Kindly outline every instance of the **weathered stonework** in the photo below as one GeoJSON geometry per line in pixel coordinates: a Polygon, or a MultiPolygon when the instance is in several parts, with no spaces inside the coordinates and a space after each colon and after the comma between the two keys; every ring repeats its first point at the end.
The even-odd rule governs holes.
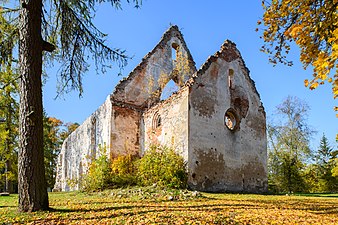
{"type": "Polygon", "coordinates": [[[197,72],[191,55],[177,26],[172,26],[163,36],[161,40],[153,50],[147,54],[140,64],[124,79],[117,85],[114,92],[110,95],[102,106],[65,140],[58,160],[57,179],[54,190],[77,190],[78,186],[70,187],[66,180],[80,180],[82,175],[86,172],[91,159],[97,157],[101,154],[106,154],[112,158],[122,154],[142,155],[150,144],[159,144],[172,147],[187,160],[189,178],[188,182],[190,188],[195,190],[215,192],[254,192],[259,193],[267,191],[267,173],[266,162],[267,158],[266,123],[265,112],[258,93],[241,56],[234,43],[226,40],[221,49],[208,59],[197,72]],[[160,96],[163,89],[171,79],[181,88],[177,92],[172,94],[168,99],[161,101],[160,96]],[[105,152],[98,146],[105,146],[105,152]]]}

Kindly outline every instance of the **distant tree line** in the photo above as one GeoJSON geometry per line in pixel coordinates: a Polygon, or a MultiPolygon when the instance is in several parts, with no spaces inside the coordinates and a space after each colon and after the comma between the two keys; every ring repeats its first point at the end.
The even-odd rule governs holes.
{"type": "MultiPolygon", "coordinates": [[[[18,139],[18,102],[17,81],[13,79],[14,74],[4,70],[0,66],[0,94],[0,192],[5,192],[16,193],[18,186],[18,139]]],[[[53,117],[50,117],[44,112],[43,121],[44,147],[44,157],[45,173],[48,189],[50,190],[54,187],[56,174],[56,163],[57,157],[61,149],[61,145],[71,132],[72,132],[80,125],[76,123],[65,123],[58,119],[53,117]]]]}
{"type": "Polygon", "coordinates": [[[276,114],[273,119],[279,119],[279,122],[273,121],[269,122],[267,127],[268,141],[268,166],[269,190],[275,193],[315,192],[338,192],[338,151],[331,147],[327,138],[324,133],[316,150],[310,150],[310,141],[314,132],[307,123],[307,116],[309,109],[307,103],[296,97],[289,96],[281,105],[277,106],[276,114]]]}
{"type": "MultiPolygon", "coordinates": [[[[21,77],[19,74],[19,67],[16,49],[19,37],[18,24],[18,17],[12,16],[10,8],[7,11],[0,7],[0,191],[13,192],[18,192],[18,168],[19,146],[19,129],[20,125],[19,116],[19,81],[21,77]]],[[[48,116],[44,111],[43,116],[43,146],[45,171],[47,186],[49,189],[53,188],[55,182],[56,164],[56,159],[61,147],[63,140],[79,125],[75,123],[65,123],[58,119],[48,116]]]]}

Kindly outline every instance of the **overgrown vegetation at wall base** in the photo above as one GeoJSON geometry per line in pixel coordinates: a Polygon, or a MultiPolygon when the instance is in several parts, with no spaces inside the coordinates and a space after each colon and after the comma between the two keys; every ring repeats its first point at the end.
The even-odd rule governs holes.
{"type": "Polygon", "coordinates": [[[89,166],[88,173],[80,180],[75,181],[73,180],[68,183],[74,185],[80,184],[80,189],[87,192],[92,191],[103,190],[109,188],[117,188],[137,185],[146,186],[156,184],[156,186],[178,189],[187,187],[187,179],[186,164],[183,158],[174,151],[176,150],[163,146],[158,146],[152,145],[146,152],[142,158],[130,155],[123,155],[111,160],[106,156],[104,148],[100,150],[104,153],[96,159],[95,158],[89,166]]]}
{"type": "Polygon", "coordinates": [[[119,187],[129,186],[136,185],[138,181],[137,180],[137,169],[138,171],[137,163],[139,159],[137,156],[134,156],[130,154],[128,155],[122,155],[112,160],[111,168],[112,170],[112,182],[114,186],[119,187]]]}
{"type": "Polygon", "coordinates": [[[79,181],[82,185],[82,189],[85,191],[98,190],[102,190],[109,187],[111,183],[111,163],[106,155],[101,155],[101,156],[93,161],[90,165],[88,173],[84,178],[83,181],[79,181]]]}
{"type": "Polygon", "coordinates": [[[140,184],[145,186],[150,185],[156,183],[162,186],[166,186],[172,188],[186,188],[187,180],[186,165],[183,158],[179,155],[172,149],[167,147],[161,146],[152,145],[141,159],[139,163],[138,174],[139,179],[140,177],[140,184]]]}

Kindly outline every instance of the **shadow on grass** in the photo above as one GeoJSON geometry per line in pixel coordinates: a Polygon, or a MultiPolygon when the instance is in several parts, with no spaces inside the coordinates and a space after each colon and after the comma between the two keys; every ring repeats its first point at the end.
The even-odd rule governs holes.
{"type": "MultiPolygon", "coordinates": [[[[267,209],[278,206],[281,210],[285,209],[289,209],[307,211],[312,213],[323,214],[338,214],[338,206],[333,203],[327,203],[324,205],[316,205],[317,201],[306,201],[306,202],[297,200],[293,201],[295,202],[275,200],[277,201],[265,200],[254,200],[248,201],[247,199],[246,203],[234,203],[214,204],[201,201],[201,204],[184,206],[186,205],[167,205],[163,206],[162,203],[171,202],[174,204],[180,201],[168,201],[156,202],[155,205],[149,206],[149,204],[132,204],[136,202],[122,203],[125,204],[129,204],[131,205],[117,206],[110,206],[100,207],[93,209],[84,208],[74,209],[66,209],[52,208],[48,211],[53,212],[67,213],[72,212],[94,212],[109,211],[113,210],[116,211],[125,209],[129,210],[141,208],[152,208],[156,207],[163,208],[170,211],[182,210],[197,211],[205,210],[216,211],[222,210],[226,208],[239,209],[267,209]]],[[[153,210],[150,212],[154,212],[153,210]]]]}
{"type": "MultiPolygon", "coordinates": [[[[161,215],[156,216],[165,219],[170,219],[172,213],[176,213],[189,212],[185,216],[187,220],[194,219],[199,219],[191,214],[192,218],[189,218],[189,213],[196,212],[200,212],[208,210],[208,212],[220,212],[226,208],[231,207],[239,209],[244,207],[248,208],[250,207],[254,208],[254,206],[249,204],[201,204],[196,206],[170,205],[164,205],[158,202],[160,204],[155,204],[150,206],[146,204],[134,204],[127,206],[121,206],[105,207],[94,209],[65,209],[51,208],[48,212],[71,213],[85,213],[83,214],[70,216],[69,214],[67,218],[62,217],[52,218],[41,218],[34,221],[37,224],[48,224],[52,223],[56,221],[61,223],[66,222],[64,223],[79,221],[86,224],[89,221],[103,220],[107,219],[128,218],[136,216],[140,216],[153,213],[161,215]],[[105,212],[104,215],[99,215],[93,214],[97,212],[105,212]],[[127,211],[118,211],[120,210],[129,210],[127,211]],[[92,214],[86,214],[90,212],[92,214]]],[[[174,203],[177,201],[172,201],[170,202],[174,203]]]]}
{"type": "Polygon", "coordinates": [[[56,221],[61,222],[65,222],[67,223],[71,221],[81,221],[82,224],[84,221],[101,220],[108,219],[112,219],[120,217],[129,217],[146,214],[151,213],[158,213],[163,212],[168,210],[164,209],[154,209],[142,210],[135,212],[136,211],[119,212],[116,210],[130,209],[142,207],[144,206],[124,206],[122,207],[106,207],[99,209],[92,210],[84,209],[78,209],[80,210],[72,209],[53,209],[53,208],[48,211],[53,212],[68,213],[75,212],[73,213],[83,212],[95,212],[108,211],[110,212],[105,215],[97,215],[86,217],[82,216],[67,218],[43,218],[33,221],[39,225],[38,221],[42,222],[42,224],[49,224],[50,222],[54,222],[56,221]]]}
{"type": "MultiPolygon", "coordinates": [[[[42,216],[24,219],[26,223],[34,221],[34,224],[54,224],[58,223],[62,224],[75,223],[94,223],[101,220],[128,220],[135,217],[147,217],[152,218],[152,214],[158,214],[157,216],[166,221],[170,220],[170,216],[174,215],[174,218],[179,218],[179,215],[184,215],[184,220],[198,220],[203,218],[198,217],[199,212],[221,213],[225,217],[219,218],[221,220],[230,216],[224,213],[230,210],[241,213],[244,210],[250,210],[254,211],[258,209],[268,210],[275,209],[282,211],[287,210],[305,211],[309,213],[325,215],[338,215],[338,207],[336,200],[327,199],[320,203],[315,199],[298,198],[254,199],[236,199],[236,196],[231,199],[223,199],[204,196],[200,198],[191,200],[153,201],[142,202],[142,200],[136,201],[128,201],[118,202],[111,198],[98,199],[95,201],[85,201],[82,199],[69,205],[54,201],[58,203],[54,206],[42,216]],[[80,208],[71,208],[76,206],[80,208]]],[[[9,207],[14,208],[17,206],[10,206],[9,207]]]]}
{"type": "Polygon", "coordinates": [[[303,193],[305,194],[299,193],[301,194],[293,194],[296,196],[312,197],[316,197],[331,198],[338,198],[338,193],[333,193],[335,194],[329,193],[303,193]]]}
{"type": "Polygon", "coordinates": [[[0,205],[0,209],[3,208],[16,208],[18,206],[12,206],[0,205]]]}
{"type": "Polygon", "coordinates": [[[82,213],[89,212],[98,212],[110,210],[116,210],[131,209],[137,206],[113,206],[109,207],[105,207],[93,209],[85,209],[81,208],[77,209],[69,209],[51,208],[50,207],[48,211],[51,212],[69,213],[75,212],[73,213],[80,212],[84,212],[82,213]]]}
{"type": "MultiPolygon", "coordinates": [[[[78,215],[69,215],[53,218],[42,218],[35,222],[40,222],[43,224],[49,224],[55,222],[64,222],[66,223],[71,221],[77,223],[76,221],[80,221],[84,222],[105,220],[121,218],[130,219],[130,217],[139,216],[150,214],[159,214],[158,217],[162,217],[162,219],[170,219],[171,215],[179,213],[185,213],[186,219],[203,219],[193,216],[198,214],[192,212],[200,212],[205,211],[217,213],[221,212],[225,218],[229,216],[228,214],[224,215],[223,214],[229,208],[236,211],[240,209],[244,209],[248,210],[267,209],[274,203],[262,205],[259,205],[257,201],[253,200],[247,204],[239,203],[219,203],[215,204],[206,202],[200,202],[202,204],[185,206],[186,205],[171,205],[163,204],[164,202],[150,205],[146,204],[133,204],[122,206],[109,206],[93,209],[65,209],[53,208],[48,211],[52,212],[65,213],[65,214],[72,213],[82,213],[78,215]],[[94,214],[102,212],[104,214],[94,214]],[[192,218],[189,218],[191,214],[192,218]]],[[[309,207],[299,207],[300,201],[291,209],[299,210],[303,210],[317,214],[338,214],[338,207],[323,207],[311,208],[309,202],[309,207]]],[[[284,203],[281,203],[280,210],[286,209],[287,210],[291,210],[287,207],[284,207],[284,203]]],[[[171,203],[175,204],[175,200],[171,203]]]]}

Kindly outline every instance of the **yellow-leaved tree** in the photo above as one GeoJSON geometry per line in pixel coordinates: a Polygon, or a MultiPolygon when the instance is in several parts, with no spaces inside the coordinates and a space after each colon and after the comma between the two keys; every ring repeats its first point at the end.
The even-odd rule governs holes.
{"type": "MultiPolygon", "coordinates": [[[[300,47],[300,60],[305,68],[312,64],[313,68],[313,77],[304,81],[305,86],[312,90],[323,84],[328,83],[332,83],[333,96],[336,100],[338,96],[338,6],[338,0],[273,0],[269,1],[263,0],[262,5],[264,9],[263,21],[258,21],[258,25],[264,25],[262,38],[265,42],[261,49],[270,55],[269,62],[276,63],[283,63],[292,66],[292,62],[288,60],[286,56],[290,50],[292,40],[300,47]]],[[[338,111],[338,107],[334,107],[334,111],[338,111]]]]}

